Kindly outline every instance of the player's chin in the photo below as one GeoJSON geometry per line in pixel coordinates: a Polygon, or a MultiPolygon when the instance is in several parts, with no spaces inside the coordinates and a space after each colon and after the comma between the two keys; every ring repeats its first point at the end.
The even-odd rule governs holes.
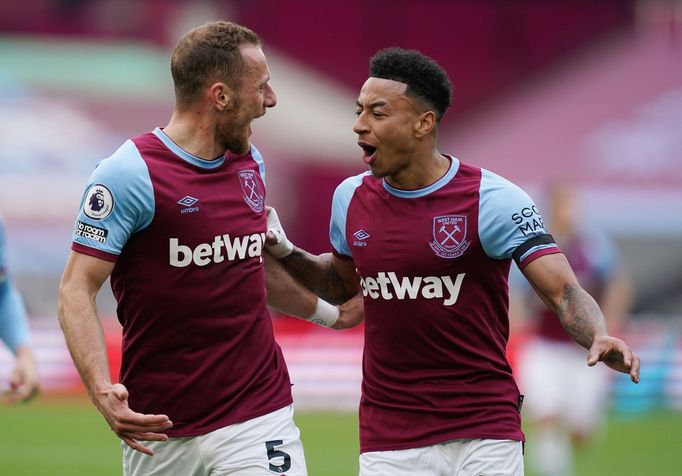
{"type": "Polygon", "coordinates": [[[233,153],[238,155],[242,155],[247,153],[250,149],[250,142],[248,136],[246,136],[240,140],[234,140],[229,144],[227,148],[233,153]]]}
{"type": "Polygon", "coordinates": [[[368,164],[371,174],[376,178],[382,178],[387,176],[388,175],[387,171],[383,169],[375,162],[368,164]]]}

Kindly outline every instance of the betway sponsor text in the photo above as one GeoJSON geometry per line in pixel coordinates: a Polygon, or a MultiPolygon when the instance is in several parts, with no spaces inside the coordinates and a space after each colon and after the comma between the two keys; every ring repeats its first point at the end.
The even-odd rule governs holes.
{"type": "Polygon", "coordinates": [[[459,273],[454,278],[454,283],[451,276],[404,277],[399,280],[395,272],[379,272],[376,277],[361,277],[361,284],[363,296],[373,299],[393,300],[415,299],[422,297],[428,299],[440,299],[445,298],[443,305],[450,306],[456,303],[466,273],[459,273]]]}
{"type": "Polygon", "coordinates": [[[261,256],[265,238],[265,233],[253,233],[255,234],[232,237],[228,234],[214,236],[212,243],[199,243],[193,250],[190,246],[180,244],[178,238],[169,238],[170,264],[175,267],[186,267],[193,263],[198,266],[205,266],[211,263],[219,263],[225,260],[232,261],[261,256]]]}

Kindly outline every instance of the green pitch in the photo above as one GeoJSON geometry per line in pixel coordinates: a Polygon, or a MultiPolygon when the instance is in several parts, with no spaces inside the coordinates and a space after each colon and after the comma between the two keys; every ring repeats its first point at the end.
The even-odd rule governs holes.
{"type": "MultiPolygon", "coordinates": [[[[43,397],[30,404],[0,408],[0,474],[16,476],[94,476],[120,476],[121,472],[119,443],[95,409],[84,397],[43,397]]],[[[628,420],[612,418],[605,438],[579,456],[576,466],[578,476],[614,475],[623,476],[677,476],[682,474],[682,413],[665,412],[652,414],[628,420]]],[[[357,476],[357,420],[355,414],[341,413],[311,413],[299,411],[296,416],[306,450],[310,476],[357,476]]]]}

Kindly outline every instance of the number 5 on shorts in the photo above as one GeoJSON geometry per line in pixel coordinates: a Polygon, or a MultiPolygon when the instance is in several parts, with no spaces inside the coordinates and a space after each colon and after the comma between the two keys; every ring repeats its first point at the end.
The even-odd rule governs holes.
{"type": "Polygon", "coordinates": [[[276,450],[275,447],[283,444],[283,440],[273,440],[265,442],[265,444],[267,451],[268,460],[270,461],[269,466],[269,470],[278,473],[282,473],[290,469],[291,465],[291,458],[289,454],[280,450],[276,450]],[[277,458],[279,457],[283,458],[283,462],[279,465],[274,465],[272,462],[273,458],[277,458]]]}

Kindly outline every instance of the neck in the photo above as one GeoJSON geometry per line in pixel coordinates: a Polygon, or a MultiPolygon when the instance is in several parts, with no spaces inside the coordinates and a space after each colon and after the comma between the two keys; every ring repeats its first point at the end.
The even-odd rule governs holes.
{"type": "Polygon", "coordinates": [[[415,157],[409,166],[402,169],[395,175],[391,175],[386,177],[388,184],[396,188],[404,190],[414,190],[426,187],[433,184],[445,175],[450,168],[451,162],[447,157],[441,154],[435,149],[421,157],[415,157]]]}
{"type": "Polygon", "coordinates": [[[199,111],[181,112],[175,111],[172,116],[169,122],[163,130],[168,137],[181,148],[192,154],[205,160],[214,160],[224,155],[226,151],[225,146],[219,143],[216,139],[215,123],[203,113],[199,111]]]}

